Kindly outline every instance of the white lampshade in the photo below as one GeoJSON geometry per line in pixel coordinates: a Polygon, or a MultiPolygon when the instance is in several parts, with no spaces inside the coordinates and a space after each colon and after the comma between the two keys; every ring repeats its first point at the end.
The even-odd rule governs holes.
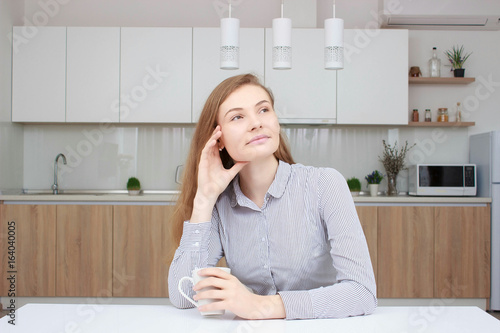
{"type": "Polygon", "coordinates": [[[324,28],[325,30],[325,69],[331,69],[336,70],[344,68],[344,40],[343,36],[344,30],[344,20],[337,18],[331,18],[325,20],[324,28]]]}
{"type": "Polygon", "coordinates": [[[291,40],[292,22],[290,18],[276,18],[272,20],[273,38],[273,47],[272,51],[273,63],[273,69],[290,69],[292,65],[292,49],[291,40]]]}
{"type": "Polygon", "coordinates": [[[222,18],[221,21],[221,36],[220,59],[220,69],[239,69],[239,25],[240,27],[239,19],[233,18],[222,18]]]}

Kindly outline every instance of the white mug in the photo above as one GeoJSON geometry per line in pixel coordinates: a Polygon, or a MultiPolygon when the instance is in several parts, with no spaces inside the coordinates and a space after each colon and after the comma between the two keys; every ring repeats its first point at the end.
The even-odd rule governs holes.
{"type": "MultiPolygon", "coordinates": [[[[194,285],[200,281],[211,276],[202,276],[198,275],[198,271],[204,268],[200,268],[192,271],[192,277],[188,276],[183,277],[179,280],[178,285],[178,289],[182,296],[183,296],[194,305],[197,307],[211,303],[215,301],[214,299],[204,299],[197,302],[190,298],[187,294],[182,291],[182,285],[183,281],[188,280],[194,285]]],[[[222,315],[226,312],[223,310],[216,310],[214,311],[209,311],[201,312],[201,314],[205,316],[218,315],[222,315]]],[[[216,267],[222,270],[227,273],[230,273],[230,269],[226,267],[216,267]]],[[[210,287],[199,290],[201,291],[212,290],[217,288],[210,287]]]]}

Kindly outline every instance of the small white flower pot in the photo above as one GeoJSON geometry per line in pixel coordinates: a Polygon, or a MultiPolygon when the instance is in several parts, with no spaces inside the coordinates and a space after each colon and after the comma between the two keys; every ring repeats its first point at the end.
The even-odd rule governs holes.
{"type": "Polygon", "coordinates": [[[378,190],[379,184],[368,184],[369,189],[371,197],[372,196],[377,196],[378,192],[378,190]]]}
{"type": "Polygon", "coordinates": [[[128,190],[128,195],[134,196],[135,195],[140,195],[140,192],[142,191],[138,190],[128,190]]]}

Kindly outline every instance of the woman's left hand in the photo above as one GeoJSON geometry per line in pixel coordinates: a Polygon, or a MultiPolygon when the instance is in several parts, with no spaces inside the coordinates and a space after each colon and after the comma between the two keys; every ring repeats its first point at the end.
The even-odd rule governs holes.
{"type": "Polygon", "coordinates": [[[227,310],[244,319],[258,319],[285,318],[285,309],[280,295],[262,296],[251,293],[236,277],[219,269],[215,268],[205,268],[197,273],[201,276],[209,276],[198,283],[192,288],[197,293],[194,297],[195,300],[206,299],[216,299],[216,301],[199,307],[199,311],[227,310]],[[214,287],[217,289],[204,291],[198,291],[207,287],[214,287]]]}

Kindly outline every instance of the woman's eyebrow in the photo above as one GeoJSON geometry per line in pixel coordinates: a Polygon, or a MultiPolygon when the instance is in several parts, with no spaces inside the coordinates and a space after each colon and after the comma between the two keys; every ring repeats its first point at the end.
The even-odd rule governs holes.
{"type": "Polygon", "coordinates": [[[270,103],[270,102],[266,100],[263,100],[259,102],[254,106],[258,106],[264,103],[270,103]]]}
{"type": "Polygon", "coordinates": [[[236,108],[233,108],[229,110],[225,113],[224,117],[226,117],[228,113],[238,111],[240,111],[244,109],[240,107],[236,108]]]}
{"type": "MultiPolygon", "coordinates": [[[[228,113],[233,112],[240,111],[244,109],[241,107],[235,107],[237,108],[232,108],[230,109],[225,113],[224,117],[226,117],[228,113]]],[[[263,100],[259,101],[259,102],[254,105],[257,106],[258,106],[265,103],[271,103],[267,100],[263,100]]]]}

